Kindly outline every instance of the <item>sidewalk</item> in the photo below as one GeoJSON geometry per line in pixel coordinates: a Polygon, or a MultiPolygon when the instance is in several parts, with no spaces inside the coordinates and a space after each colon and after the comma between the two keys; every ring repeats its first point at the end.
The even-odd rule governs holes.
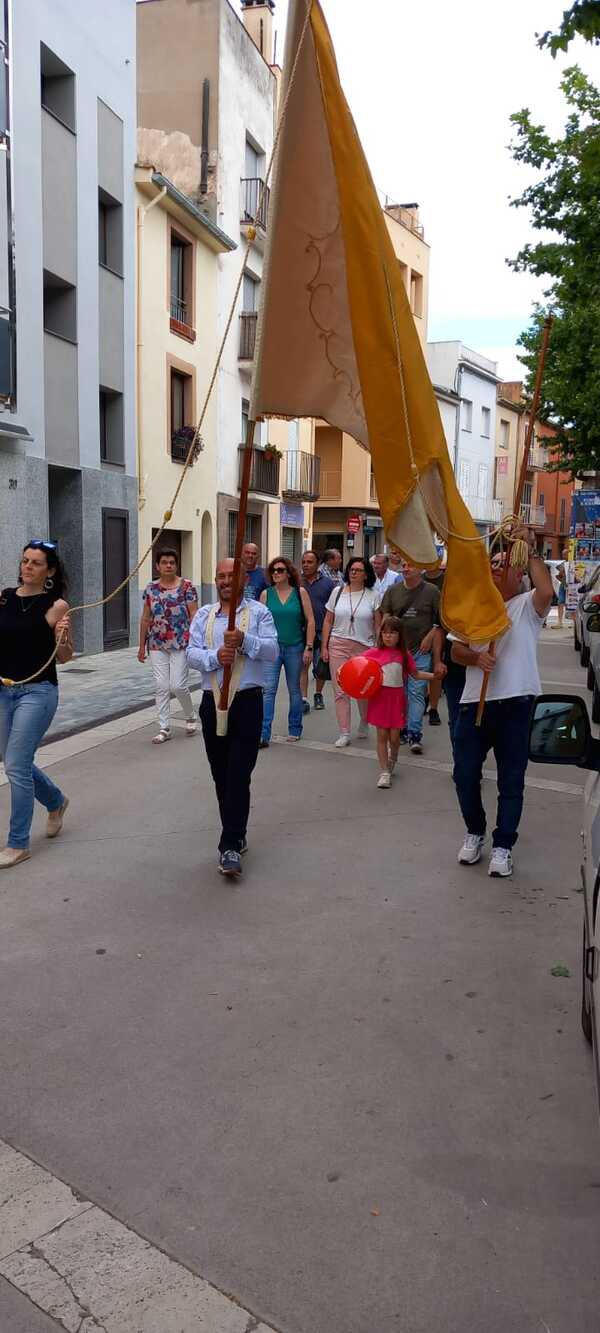
{"type": "MultiPolygon", "coordinates": [[[[137,648],[125,648],[117,651],[78,657],[59,669],[59,708],[43,744],[66,737],[109,720],[122,717],[154,703],[154,685],[151,667],[148,660],[142,665],[137,658],[137,648]]],[[[199,675],[190,670],[190,684],[193,693],[199,689],[199,675]]],[[[175,711],[179,711],[178,703],[174,702],[175,711]]]]}

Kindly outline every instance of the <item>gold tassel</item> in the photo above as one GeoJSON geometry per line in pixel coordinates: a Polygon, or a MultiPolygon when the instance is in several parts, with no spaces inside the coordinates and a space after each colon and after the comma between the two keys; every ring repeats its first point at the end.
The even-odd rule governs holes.
{"type": "Polygon", "coordinates": [[[522,569],[527,569],[530,554],[528,544],[522,539],[517,539],[513,544],[511,549],[509,562],[512,567],[522,569]]]}

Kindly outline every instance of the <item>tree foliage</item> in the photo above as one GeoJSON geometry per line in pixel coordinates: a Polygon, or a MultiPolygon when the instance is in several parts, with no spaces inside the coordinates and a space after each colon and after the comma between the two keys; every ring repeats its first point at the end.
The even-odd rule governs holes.
{"type": "Polygon", "coordinates": [[[569,109],[563,137],[553,140],[542,126],[534,122],[527,108],[510,117],[517,135],[510,149],[515,160],[533,168],[539,176],[511,205],[530,209],[533,229],[543,234],[538,242],[525,245],[516,257],[508,262],[516,272],[526,271],[549,280],[543,305],[536,306],[531,324],[518,341],[528,370],[528,389],[533,385],[544,317],[550,311],[555,317],[544,379],[540,417],[556,426],[562,466],[577,474],[587,470],[600,470],[600,92],[577,67],[566,70],[560,85],[569,109]]]}
{"type": "Polygon", "coordinates": [[[562,22],[557,32],[548,31],[538,36],[538,44],[540,48],[549,48],[553,57],[560,51],[566,52],[572,40],[579,35],[592,44],[598,44],[600,40],[600,0],[575,0],[570,9],[564,11],[562,22]]]}

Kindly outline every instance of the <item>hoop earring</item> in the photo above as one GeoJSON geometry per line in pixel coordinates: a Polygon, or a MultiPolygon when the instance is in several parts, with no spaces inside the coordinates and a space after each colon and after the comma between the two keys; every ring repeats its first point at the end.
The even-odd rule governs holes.
{"type": "Polygon", "coordinates": [[[54,581],[52,577],[48,576],[44,583],[44,591],[49,592],[54,588],[54,581]]]}

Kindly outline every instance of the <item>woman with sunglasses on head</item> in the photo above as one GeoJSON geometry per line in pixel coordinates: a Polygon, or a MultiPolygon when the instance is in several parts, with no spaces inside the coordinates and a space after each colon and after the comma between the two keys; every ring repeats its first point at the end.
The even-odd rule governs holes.
{"type": "Polygon", "coordinates": [[[54,782],[33,764],[35,753],[56,712],[58,701],[56,662],[65,663],[73,656],[68,604],[64,597],[66,580],[55,542],[32,539],[24,548],[20,562],[18,586],[0,592],[0,672],[3,682],[0,688],[0,753],[11,789],[11,813],[7,845],[0,853],[0,868],[11,868],[30,857],[29,843],[35,798],[48,810],[46,837],[55,838],[61,831],[68,800],[54,782]]]}
{"type": "Polygon", "coordinates": [[[315,624],[311,601],[306,590],[300,587],[298,572],[288,559],[280,556],[270,562],[267,572],[270,585],[261,595],[260,599],[269,609],[275,622],[280,652],[276,661],[266,665],[266,677],[261,748],[267,748],[270,742],[276,695],[282,666],[284,668],[289,695],[288,730],[288,742],[297,742],[302,734],[303,703],[300,683],[302,668],[312,661],[315,638],[315,624]]]}
{"type": "MultiPolygon", "coordinates": [[[[370,562],[360,557],[352,557],[345,568],[343,587],[333,591],[328,602],[322,632],[321,655],[325,662],[329,661],[334,691],[336,713],[340,734],[335,743],[336,748],[345,748],[351,744],[351,701],[339,684],[338,673],[346,660],[364,654],[366,648],[372,648],[376,644],[381,622],[380,605],[381,599],[375,588],[375,572],[370,562]]],[[[368,737],[367,700],[360,700],[358,704],[360,718],[357,736],[360,740],[368,737]]]]}

